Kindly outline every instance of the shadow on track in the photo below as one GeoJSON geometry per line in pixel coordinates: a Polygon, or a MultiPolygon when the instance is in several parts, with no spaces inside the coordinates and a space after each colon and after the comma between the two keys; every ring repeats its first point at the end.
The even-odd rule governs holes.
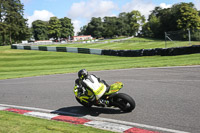
{"type": "Polygon", "coordinates": [[[99,116],[101,114],[120,114],[125,113],[118,109],[108,108],[93,107],[89,108],[88,108],[81,106],[73,106],[71,107],[67,107],[61,108],[50,113],[53,113],[61,115],[79,116],[81,117],[82,116],[88,115],[95,116],[99,116]]]}

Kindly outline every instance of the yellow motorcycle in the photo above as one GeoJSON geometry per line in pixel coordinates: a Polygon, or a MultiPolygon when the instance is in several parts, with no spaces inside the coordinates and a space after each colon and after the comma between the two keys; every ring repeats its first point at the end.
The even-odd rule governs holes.
{"type": "MultiPolygon", "coordinates": [[[[123,87],[123,83],[121,82],[117,82],[111,85],[110,86],[101,98],[101,99],[109,101],[107,105],[105,106],[110,107],[116,107],[120,109],[125,112],[130,112],[134,109],[136,105],[134,99],[128,95],[124,93],[119,93],[119,90],[123,87]]],[[[83,96],[79,97],[77,88],[74,88],[74,92],[76,100],[82,105],[86,107],[90,107],[94,105],[94,106],[98,106],[105,107],[101,104],[97,102],[92,102],[88,101],[90,95],[94,94],[90,92],[88,88],[88,96],[83,96]]],[[[102,82],[102,87],[106,87],[102,82]]]]}

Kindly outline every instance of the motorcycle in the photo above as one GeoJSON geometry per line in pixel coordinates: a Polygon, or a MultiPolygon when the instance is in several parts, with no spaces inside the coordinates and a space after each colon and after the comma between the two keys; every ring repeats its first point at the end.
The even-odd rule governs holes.
{"type": "MultiPolygon", "coordinates": [[[[121,109],[124,112],[130,112],[134,109],[136,105],[134,99],[128,95],[124,93],[119,93],[119,90],[123,87],[123,83],[121,82],[117,82],[111,85],[110,86],[101,98],[101,99],[109,101],[107,107],[113,107],[121,109]]],[[[92,105],[104,107],[103,105],[97,102],[90,102],[87,100],[88,98],[87,96],[83,96],[79,97],[76,88],[74,88],[74,92],[76,100],[82,105],[85,107],[90,108],[88,107],[94,106],[92,105]]],[[[105,86],[102,82],[102,86],[106,87],[105,86]]]]}

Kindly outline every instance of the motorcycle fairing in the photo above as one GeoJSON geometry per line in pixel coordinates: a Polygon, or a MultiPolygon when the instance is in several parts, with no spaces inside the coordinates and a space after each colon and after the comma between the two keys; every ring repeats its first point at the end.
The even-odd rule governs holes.
{"type": "Polygon", "coordinates": [[[121,82],[115,82],[114,84],[110,85],[110,87],[109,92],[105,93],[105,95],[109,95],[117,92],[123,87],[123,83],[121,82]]]}
{"type": "Polygon", "coordinates": [[[84,79],[83,81],[89,88],[90,89],[93,91],[96,97],[96,100],[100,99],[104,94],[106,91],[106,86],[102,83],[99,82],[97,78],[92,75],[91,75],[90,79],[84,79]]]}
{"type": "Polygon", "coordinates": [[[78,87],[76,85],[74,88],[74,93],[76,97],[82,101],[86,102],[87,104],[88,102],[89,97],[87,96],[78,96],[78,87]]]}

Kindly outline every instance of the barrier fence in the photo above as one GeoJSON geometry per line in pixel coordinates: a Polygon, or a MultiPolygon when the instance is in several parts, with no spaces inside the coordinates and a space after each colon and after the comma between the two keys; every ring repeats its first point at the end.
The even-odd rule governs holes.
{"type": "Polygon", "coordinates": [[[102,55],[117,56],[130,57],[149,56],[157,56],[155,55],[166,56],[182,55],[189,54],[200,53],[200,45],[196,45],[184,47],[165,48],[148,49],[134,50],[113,50],[97,49],[81,48],[63,47],[57,47],[39,46],[27,46],[15,44],[14,44],[10,46],[12,47],[10,48],[14,49],[33,50],[46,51],[65,52],[79,53],[90,54],[102,55]]]}

